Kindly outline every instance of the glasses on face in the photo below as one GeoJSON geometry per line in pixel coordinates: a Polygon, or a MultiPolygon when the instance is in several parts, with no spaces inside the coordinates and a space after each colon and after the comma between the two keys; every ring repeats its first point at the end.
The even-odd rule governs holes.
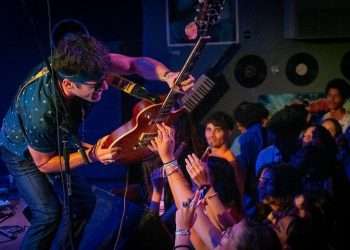
{"type": "Polygon", "coordinates": [[[91,87],[89,88],[96,90],[94,91],[101,89],[102,85],[103,85],[103,81],[101,80],[93,84],[86,84],[84,85],[91,87]]]}

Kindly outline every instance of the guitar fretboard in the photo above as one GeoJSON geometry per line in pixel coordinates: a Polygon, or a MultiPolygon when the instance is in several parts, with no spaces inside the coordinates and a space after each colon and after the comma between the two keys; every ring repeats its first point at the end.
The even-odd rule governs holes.
{"type": "Polygon", "coordinates": [[[194,64],[199,57],[200,53],[204,47],[206,41],[210,39],[210,37],[208,36],[201,36],[197,41],[189,56],[186,61],[179,74],[176,80],[175,81],[174,86],[170,91],[165,99],[161,108],[159,112],[159,116],[156,118],[156,122],[160,121],[164,121],[170,112],[175,103],[176,99],[176,92],[174,88],[179,85],[183,81],[187,78],[188,74],[192,69],[194,64]]]}

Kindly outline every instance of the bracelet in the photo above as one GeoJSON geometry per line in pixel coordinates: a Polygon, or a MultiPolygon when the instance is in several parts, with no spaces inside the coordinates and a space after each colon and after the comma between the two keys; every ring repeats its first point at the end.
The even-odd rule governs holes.
{"type": "Polygon", "coordinates": [[[217,195],[219,194],[216,192],[215,192],[211,194],[206,196],[207,201],[208,200],[212,198],[217,195]]]}
{"type": "Polygon", "coordinates": [[[178,236],[189,236],[190,234],[190,230],[188,229],[176,229],[175,231],[175,235],[178,236]]]}
{"type": "Polygon", "coordinates": [[[177,160],[174,160],[165,164],[163,164],[163,168],[166,169],[176,167],[178,167],[178,163],[177,160]]]}
{"type": "Polygon", "coordinates": [[[179,171],[177,170],[179,169],[177,165],[175,168],[173,168],[171,172],[167,173],[166,174],[167,177],[174,173],[174,172],[179,171]]]}
{"type": "Polygon", "coordinates": [[[163,166],[165,166],[173,163],[177,161],[175,158],[174,160],[172,160],[168,162],[163,163],[163,166]]]}
{"type": "Polygon", "coordinates": [[[176,245],[178,246],[174,246],[174,249],[182,248],[191,249],[191,246],[189,245],[176,245]]]}

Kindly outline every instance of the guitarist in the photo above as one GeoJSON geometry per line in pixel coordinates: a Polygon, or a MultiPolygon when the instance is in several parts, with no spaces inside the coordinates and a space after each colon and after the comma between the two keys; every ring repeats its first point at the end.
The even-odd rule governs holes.
{"type": "MultiPolygon", "coordinates": [[[[99,162],[106,164],[111,164],[118,154],[119,148],[115,147],[105,149],[101,147],[106,137],[101,138],[95,145],[84,144],[85,148],[81,149],[77,133],[80,124],[92,104],[99,102],[103,94],[109,87],[104,77],[110,72],[126,75],[131,74],[136,74],[146,79],[164,81],[170,88],[177,76],[177,72],[172,72],[163,64],[152,58],[140,57],[129,57],[124,55],[108,53],[106,48],[83,28],[79,28],[80,22],[69,20],[59,23],[55,30],[70,22],[75,22],[78,29],[64,31],[56,41],[51,62],[39,65],[19,88],[18,92],[3,120],[0,136],[1,155],[9,171],[13,175],[20,194],[30,208],[32,216],[31,224],[27,231],[22,243],[22,249],[48,249],[50,245],[54,249],[65,248],[70,230],[65,222],[65,217],[61,218],[61,204],[57,194],[54,190],[53,183],[58,182],[62,159],[61,154],[63,148],[59,138],[66,137],[70,168],[75,169],[88,163],[99,162]]],[[[87,219],[93,210],[95,198],[89,185],[76,185],[77,176],[72,171],[72,185],[73,189],[72,202],[75,208],[80,210],[73,212],[87,219]]],[[[182,90],[190,89],[194,80],[190,77],[181,83],[182,90]]]]}

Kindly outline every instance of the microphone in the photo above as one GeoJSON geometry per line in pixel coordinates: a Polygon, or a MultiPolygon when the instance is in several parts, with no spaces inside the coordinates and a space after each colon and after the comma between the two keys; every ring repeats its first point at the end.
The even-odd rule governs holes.
{"type": "Polygon", "coordinates": [[[89,161],[85,151],[84,149],[81,145],[80,141],[77,136],[73,133],[71,133],[69,129],[66,127],[62,125],[60,125],[59,128],[64,132],[67,134],[71,135],[72,141],[74,145],[77,149],[81,156],[85,164],[87,164],[91,162],[89,161]]]}
{"type": "Polygon", "coordinates": [[[202,161],[206,161],[208,157],[211,152],[211,146],[208,146],[202,155],[200,159],[202,161]]]}

